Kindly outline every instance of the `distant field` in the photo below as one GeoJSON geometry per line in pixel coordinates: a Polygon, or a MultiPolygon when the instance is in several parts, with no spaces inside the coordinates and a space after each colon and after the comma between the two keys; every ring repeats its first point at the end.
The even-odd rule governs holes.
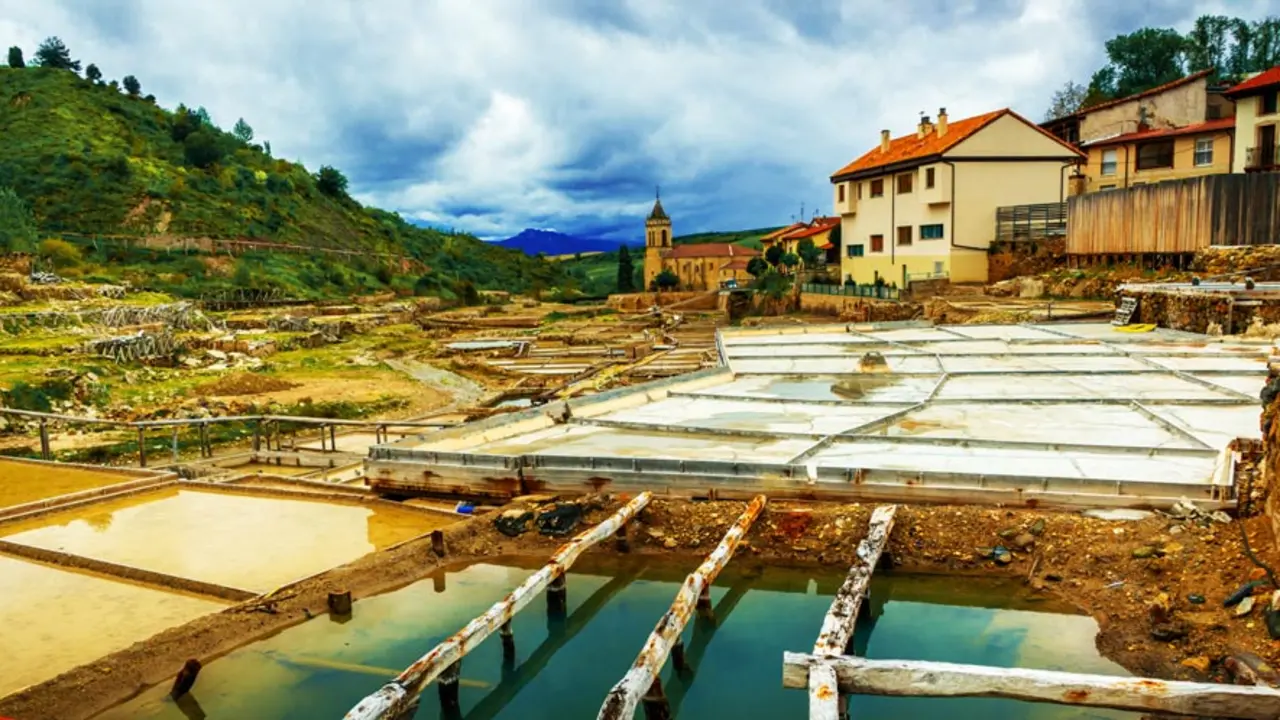
{"type": "Polygon", "coordinates": [[[563,255],[545,256],[545,260],[556,262],[561,261],[581,259],[606,254],[602,251],[588,251],[588,252],[561,254],[563,255]]]}

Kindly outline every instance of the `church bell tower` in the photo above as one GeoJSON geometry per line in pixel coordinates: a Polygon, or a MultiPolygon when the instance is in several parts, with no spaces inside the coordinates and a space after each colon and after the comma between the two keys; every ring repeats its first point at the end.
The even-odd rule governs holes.
{"type": "Polygon", "coordinates": [[[660,191],[655,190],[655,203],[645,222],[646,234],[646,244],[644,264],[644,289],[648,290],[652,285],[656,277],[663,270],[663,257],[671,247],[672,233],[672,224],[660,201],[660,191]]]}

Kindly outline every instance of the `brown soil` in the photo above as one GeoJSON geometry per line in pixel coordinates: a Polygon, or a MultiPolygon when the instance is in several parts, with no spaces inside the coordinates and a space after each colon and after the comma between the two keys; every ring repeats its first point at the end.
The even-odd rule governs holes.
{"type": "Polygon", "coordinates": [[[293,389],[297,384],[278,378],[260,374],[247,372],[224,376],[213,382],[195,387],[192,393],[198,396],[216,396],[220,397],[263,394],[278,391],[293,389]]]}
{"type": "MultiPolygon", "coordinates": [[[[1250,651],[1274,663],[1280,658],[1280,646],[1270,640],[1259,613],[1240,619],[1221,606],[1224,598],[1258,573],[1242,552],[1238,523],[1201,526],[1158,516],[1135,522],[1098,521],[1075,514],[977,507],[901,506],[888,549],[896,567],[904,571],[1024,577],[1038,592],[1073,603],[1099,621],[1099,651],[1138,675],[1166,678],[1228,681],[1220,663],[1229,652],[1250,651]],[[1153,641],[1150,605],[1165,595],[1171,610],[1168,622],[1187,634],[1171,642],[1153,641]],[[1041,519],[1045,527],[1024,550],[999,534],[1027,533],[1041,519]],[[997,545],[1012,548],[1012,562],[1003,566],[982,557],[984,549],[997,545]],[[1158,547],[1162,555],[1138,560],[1132,552],[1144,547],[1158,547]],[[1189,658],[1209,660],[1204,672],[1179,663],[1189,658]],[[1191,593],[1203,594],[1207,602],[1196,606],[1187,600],[1191,593]]],[[[442,563],[518,555],[545,560],[564,541],[529,532],[514,540],[496,532],[488,514],[446,529],[447,557],[442,560],[433,555],[426,537],[363,558],[279,591],[268,601],[254,601],[196,620],[0,701],[0,715],[36,720],[43,718],[86,718],[124,700],[148,685],[169,682],[188,657],[207,661],[238,646],[324,612],[329,590],[351,590],[356,599],[391,590],[423,577],[442,563]]],[[[820,563],[847,568],[865,531],[872,505],[773,502],[752,528],[738,555],[776,564],[820,563]]],[[[642,512],[632,531],[632,552],[700,557],[711,550],[745,506],[740,502],[693,502],[659,499],[642,512]]],[[[1245,521],[1252,547],[1267,562],[1275,565],[1280,558],[1262,517],[1245,521]]],[[[612,498],[586,515],[586,522],[600,522],[627,498],[612,498]]],[[[592,554],[616,553],[613,543],[601,543],[592,554]]]]}

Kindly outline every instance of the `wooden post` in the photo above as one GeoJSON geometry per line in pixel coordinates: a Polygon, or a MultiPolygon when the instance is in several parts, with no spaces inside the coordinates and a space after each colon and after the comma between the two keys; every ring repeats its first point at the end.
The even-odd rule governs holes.
{"type": "Polygon", "coordinates": [[[811,687],[813,675],[821,665],[833,668],[840,692],[892,696],[957,697],[991,697],[1074,706],[1093,707],[1198,717],[1227,717],[1254,720],[1272,720],[1280,715],[1280,690],[1268,687],[1163,680],[1150,678],[1094,675],[1022,668],[1001,668],[926,661],[874,660],[851,656],[827,657],[788,652],[784,654],[783,687],[790,688],[811,687]]]}
{"type": "Polygon", "coordinates": [[[345,616],[352,614],[352,598],[350,590],[341,592],[330,592],[328,596],[328,605],[330,612],[336,615],[345,616]]]}
{"type": "Polygon", "coordinates": [[[619,529],[616,536],[616,548],[618,552],[625,553],[629,553],[630,549],[629,538],[629,524],[624,524],[619,529]]]}
{"type": "Polygon", "coordinates": [[[515,650],[514,636],[510,619],[501,624],[500,633],[503,651],[504,661],[510,661],[515,659],[515,650]]]}
{"type": "Polygon", "coordinates": [[[41,447],[41,457],[45,460],[52,460],[50,441],[47,424],[47,419],[41,417],[39,430],[41,447]]]}
{"type": "Polygon", "coordinates": [[[685,671],[687,667],[683,637],[678,637],[672,647],[671,654],[673,665],[677,671],[685,671]]]}
{"type": "Polygon", "coordinates": [[[147,463],[145,443],[145,426],[138,426],[138,446],[140,467],[146,467],[147,463]]]}
{"type": "Polygon", "coordinates": [[[377,720],[400,716],[425,685],[440,677],[446,667],[464,656],[500,627],[502,622],[528,605],[553,579],[570,567],[585,550],[614,536],[621,523],[628,522],[652,500],[652,492],[644,491],[603,522],[581,533],[560,548],[545,565],[490,608],[412,664],[398,676],[362,700],[346,714],[345,720],[377,720]]]}
{"type": "Polygon", "coordinates": [[[710,596],[709,585],[702,587],[698,595],[696,603],[696,609],[701,617],[709,621],[715,621],[714,612],[710,596]]]}
{"type": "Polygon", "coordinates": [[[460,658],[446,668],[437,681],[442,709],[447,711],[459,708],[459,695],[461,658],[460,658]]]}
{"type": "Polygon", "coordinates": [[[203,422],[199,424],[199,441],[201,449],[201,455],[204,457],[212,457],[212,450],[209,438],[209,434],[208,423],[203,422]]]}
{"type": "Polygon", "coordinates": [[[172,457],[172,461],[176,464],[179,460],[179,427],[175,425],[173,428],[171,445],[172,457]]]}
{"type": "Polygon", "coordinates": [[[177,675],[171,688],[170,697],[175,699],[187,694],[194,685],[202,667],[200,662],[195,659],[188,659],[177,675]]]}
{"type": "Polygon", "coordinates": [[[765,507],[767,499],[761,495],[755,497],[728,531],[720,543],[696,570],[686,578],[670,608],[659,620],[636,660],[626,674],[608,693],[598,715],[598,720],[630,720],[642,700],[647,717],[669,717],[669,708],[659,680],[660,672],[669,654],[673,656],[677,671],[686,664],[681,634],[691,618],[695,604],[700,607],[705,603],[710,612],[708,588],[731,558],[748,530],[765,507]],[[650,701],[656,691],[662,702],[650,701]],[[664,709],[668,714],[654,715],[664,709]]]}
{"type": "Polygon", "coordinates": [[[319,429],[319,433],[320,447],[321,452],[326,452],[326,440],[327,436],[326,427],[327,426],[321,425],[319,429]]]}
{"type": "Polygon", "coordinates": [[[659,678],[655,677],[643,698],[643,707],[646,720],[670,720],[670,707],[659,678]]]}
{"type": "Polygon", "coordinates": [[[547,590],[548,614],[553,617],[564,616],[567,606],[567,585],[564,573],[562,569],[551,581],[547,590]]]}
{"type": "Polygon", "coordinates": [[[336,425],[329,425],[330,447],[331,452],[337,452],[336,439],[336,425]]]}
{"type": "Polygon", "coordinates": [[[446,552],[444,538],[444,534],[442,530],[433,530],[431,533],[431,539],[432,551],[439,557],[444,557],[446,552]]]}
{"type": "Polygon", "coordinates": [[[261,420],[255,420],[253,424],[253,451],[256,453],[261,451],[261,420]]]}

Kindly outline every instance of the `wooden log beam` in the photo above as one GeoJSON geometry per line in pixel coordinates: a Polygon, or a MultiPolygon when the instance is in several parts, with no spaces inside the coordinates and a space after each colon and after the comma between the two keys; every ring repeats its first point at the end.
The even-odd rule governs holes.
{"type": "Polygon", "coordinates": [[[527,605],[557,577],[562,576],[586,549],[606,539],[613,537],[621,525],[628,522],[650,502],[652,494],[645,491],[603,522],[581,533],[558,550],[547,564],[487,611],[429,652],[376,692],[368,696],[347,713],[346,720],[374,720],[400,717],[416,699],[422,688],[437,678],[527,605]]]}
{"type": "Polygon", "coordinates": [[[1019,668],[1001,668],[926,661],[872,660],[850,656],[826,657],[790,652],[784,654],[783,686],[789,688],[811,687],[811,675],[821,665],[834,670],[840,692],[875,695],[935,697],[994,697],[1026,701],[1202,717],[1239,718],[1249,720],[1272,720],[1280,716],[1280,690],[1261,687],[1082,674],[1019,668]]]}
{"type": "Polygon", "coordinates": [[[719,544],[697,569],[686,578],[673,603],[657,624],[632,667],[607,695],[598,716],[599,720],[631,720],[645,694],[651,690],[668,656],[694,612],[698,600],[731,558],[748,530],[765,507],[767,498],[759,494],[750,503],[719,544]]]}
{"type": "Polygon", "coordinates": [[[877,506],[870,519],[868,533],[856,549],[856,558],[843,584],[837,593],[825,618],[813,652],[815,656],[839,656],[844,654],[853,633],[858,612],[868,587],[871,576],[879,561],[894,525],[896,505],[877,506]]]}

